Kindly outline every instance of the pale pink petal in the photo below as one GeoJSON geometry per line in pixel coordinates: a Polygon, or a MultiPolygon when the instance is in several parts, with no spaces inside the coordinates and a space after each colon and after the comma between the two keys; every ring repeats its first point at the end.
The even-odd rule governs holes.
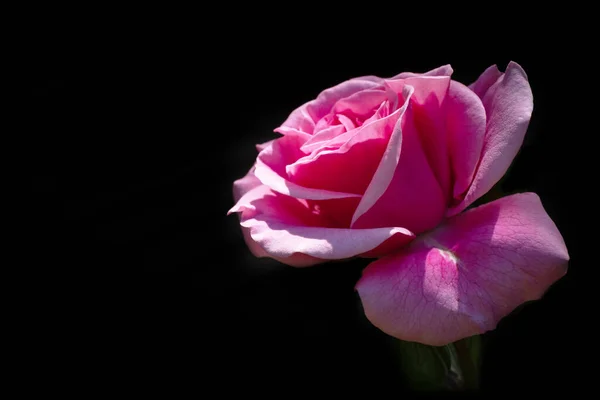
{"type": "Polygon", "coordinates": [[[359,117],[364,120],[371,116],[379,107],[384,101],[394,101],[398,97],[390,90],[379,90],[372,89],[361,91],[337,101],[333,107],[332,112],[349,116],[359,117]]]}
{"type": "MultiPolygon", "coordinates": [[[[298,137],[302,137],[305,141],[311,139],[312,135],[301,130],[300,129],[292,128],[285,126],[281,126],[275,129],[274,130],[274,131],[283,135],[293,135],[298,137]]],[[[314,128],[314,123],[310,130],[312,132],[314,128]]]]}
{"type": "Polygon", "coordinates": [[[356,286],[368,319],[385,333],[400,339],[438,346],[494,329],[499,321],[524,302],[539,299],[551,285],[566,273],[569,256],[563,240],[555,225],[545,211],[538,196],[532,193],[509,196],[470,210],[451,219],[443,226],[418,238],[409,245],[395,254],[380,259],[368,265],[356,286]]]}
{"type": "Polygon", "coordinates": [[[246,239],[253,254],[260,256],[268,256],[293,266],[307,266],[330,260],[343,259],[366,254],[370,257],[380,256],[407,243],[414,238],[414,234],[403,228],[392,227],[362,230],[329,228],[323,225],[327,220],[307,206],[307,202],[273,192],[268,187],[261,185],[244,194],[229,213],[241,213],[241,224],[246,230],[246,239]]]}
{"type": "Polygon", "coordinates": [[[296,198],[318,200],[351,197],[360,197],[360,194],[337,192],[323,189],[307,188],[290,181],[285,167],[307,154],[300,150],[304,142],[304,137],[292,134],[278,138],[260,152],[257,158],[254,174],[261,182],[277,192],[291,196],[296,198]]]}
{"type": "MultiPolygon", "coordinates": [[[[444,214],[446,206],[446,199],[430,167],[420,142],[419,135],[414,125],[412,107],[402,108],[403,112],[402,117],[397,122],[387,147],[375,174],[358,207],[353,218],[352,228],[372,228],[390,226],[399,226],[404,227],[416,233],[433,228],[439,223],[444,214]]],[[[406,85],[411,94],[414,87],[406,85]]]]}
{"type": "Polygon", "coordinates": [[[373,77],[364,77],[349,80],[341,83],[320,93],[317,98],[299,107],[291,113],[287,120],[282,125],[279,130],[293,129],[310,134],[312,134],[316,123],[331,111],[335,103],[339,100],[360,91],[375,88],[382,84],[373,77]]]}
{"type": "Polygon", "coordinates": [[[526,74],[518,64],[511,62],[502,77],[488,89],[483,99],[483,103],[487,116],[486,131],[481,159],[472,183],[463,201],[448,211],[448,217],[457,214],[492,188],[495,183],[504,175],[517,153],[522,144],[530,119],[533,108],[533,99],[531,90],[526,74]]]}
{"type": "Polygon", "coordinates": [[[448,151],[454,184],[451,194],[453,198],[458,198],[466,193],[472,181],[481,156],[486,129],[486,113],[482,102],[477,95],[462,83],[452,81],[447,99],[446,118],[446,126],[448,134],[448,151]]]}
{"type": "Polygon", "coordinates": [[[304,267],[311,266],[329,261],[312,257],[308,255],[300,253],[296,253],[286,258],[274,257],[268,254],[257,242],[253,240],[250,234],[250,229],[242,226],[241,228],[244,240],[250,251],[255,257],[262,258],[266,257],[271,258],[288,265],[298,267],[304,267]]]}
{"type": "Polygon", "coordinates": [[[346,116],[342,114],[335,115],[339,121],[344,127],[346,131],[354,130],[357,126],[357,124],[352,120],[346,116]]]}
{"type": "MultiPolygon", "coordinates": [[[[273,192],[254,177],[251,170],[245,177],[234,182],[234,197],[236,202],[235,206],[230,209],[227,214],[238,213],[241,221],[247,220],[259,215],[265,214],[278,217],[287,223],[298,224],[318,224],[322,222],[318,215],[310,213],[305,202],[291,198],[280,196],[273,192]],[[238,197],[239,193],[243,195],[238,197]]],[[[251,236],[250,228],[242,226],[242,233],[245,241],[251,253],[257,257],[271,257],[283,263],[296,266],[306,266],[318,264],[326,261],[303,254],[296,254],[283,258],[270,256],[251,236]]]]}
{"type": "Polygon", "coordinates": [[[356,93],[364,90],[373,89],[381,86],[381,83],[370,80],[356,78],[344,82],[321,92],[316,99],[307,103],[306,108],[308,114],[312,117],[314,121],[317,121],[330,112],[337,101],[350,96],[356,93]]]}
{"type": "Polygon", "coordinates": [[[264,143],[258,144],[255,145],[256,148],[258,152],[260,152],[272,144],[274,140],[272,140],[264,143]]]}
{"type": "Polygon", "coordinates": [[[316,121],[311,117],[307,111],[306,106],[308,105],[304,104],[303,105],[295,109],[289,116],[286,120],[279,128],[274,130],[284,135],[290,131],[301,132],[308,134],[312,134],[315,126],[316,121]]]}
{"type": "Polygon", "coordinates": [[[397,75],[390,79],[403,79],[412,77],[425,76],[451,76],[453,72],[452,67],[448,64],[439,67],[427,72],[423,73],[404,72],[397,75]]]}
{"type": "Polygon", "coordinates": [[[233,193],[234,201],[236,202],[245,194],[249,191],[262,184],[258,178],[254,174],[255,166],[254,165],[244,177],[234,181],[233,186],[233,193]]]}
{"type": "Polygon", "coordinates": [[[468,86],[479,98],[483,98],[488,89],[504,74],[499,71],[496,65],[492,65],[485,70],[478,78],[475,82],[468,86]]]}
{"type": "Polygon", "coordinates": [[[302,145],[301,150],[306,153],[310,153],[315,150],[321,147],[326,146],[328,142],[335,139],[339,137],[345,133],[345,127],[342,125],[334,125],[322,130],[313,136],[302,145]]]}
{"type": "MultiPolygon", "coordinates": [[[[304,143],[301,149],[305,152],[310,153],[319,149],[324,150],[325,148],[332,149],[341,147],[344,143],[348,142],[358,132],[354,129],[350,130],[348,126],[340,125],[333,125],[317,133],[304,143]]],[[[399,95],[390,88],[386,82],[378,78],[382,83],[386,96],[384,97],[378,95],[376,100],[384,100],[377,108],[370,117],[363,121],[362,126],[365,126],[380,119],[384,119],[397,110],[399,101],[405,99],[399,99],[399,95]]],[[[348,120],[341,114],[337,114],[337,118],[341,120],[348,120]]],[[[347,108],[341,111],[348,111],[351,109],[347,108]]],[[[400,87],[399,91],[401,94],[402,90],[400,87]]]]}
{"type": "Polygon", "coordinates": [[[246,244],[252,254],[256,257],[260,258],[264,257],[268,257],[268,255],[264,249],[263,249],[251,238],[249,229],[244,227],[241,227],[243,237],[246,244]]]}
{"type": "MultiPolygon", "coordinates": [[[[414,236],[411,232],[403,228],[348,229],[295,226],[286,225],[272,218],[260,216],[242,222],[241,225],[250,229],[251,236],[272,258],[287,259],[297,254],[303,254],[323,260],[336,260],[349,258],[370,252],[380,246],[387,240],[395,240],[395,246],[400,247],[408,243],[414,236]]],[[[375,257],[371,252],[368,257],[375,257]]],[[[293,266],[299,265],[289,264],[293,266]]]]}
{"type": "Polygon", "coordinates": [[[375,112],[367,119],[363,123],[364,126],[378,119],[384,118],[388,116],[397,110],[399,106],[403,104],[405,100],[404,98],[400,99],[398,95],[386,84],[388,87],[390,92],[394,93],[393,99],[383,102],[375,112]]]}
{"type": "Polygon", "coordinates": [[[316,122],[315,128],[313,132],[313,136],[318,134],[319,133],[324,130],[326,130],[332,126],[339,125],[339,121],[337,120],[335,115],[331,113],[329,113],[322,118],[316,122]]]}
{"type": "Polygon", "coordinates": [[[353,78],[351,80],[368,81],[374,83],[378,85],[383,85],[384,83],[384,79],[380,77],[371,75],[367,75],[365,76],[361,76],[353,78]]]}

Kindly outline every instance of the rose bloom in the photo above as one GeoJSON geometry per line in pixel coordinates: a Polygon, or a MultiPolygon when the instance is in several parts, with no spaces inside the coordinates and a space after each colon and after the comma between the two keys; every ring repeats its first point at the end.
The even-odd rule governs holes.
{"type": "Polygon", "coordinates": [[[487,192],[503,176],[523,142],[533,108],[532,94],[525,71],[512,61],[503,73],[492,65],[469,87],[451,79],[452,69],[448,64],[423,74],[403,73],[388,79],[370,76],[351,79],[320,93],[317,98],[296,109],[276,131],[282,136],[259,146],[257,160],[246,176],[233,183],[235,205],[228,213],[238,213],[246,242],[255,256],[272,258],[297,268],[354,257],[377,258],[366,267],[356,287],[368,319],[381,330],[400,339],[432,345],[442,345],[496,328],[498,321],[524,302],[540,298],[550,285],[566,273],[569,256],[563,239],[535,193],[516,194],[464,211],[469,205],[487,192]]]}

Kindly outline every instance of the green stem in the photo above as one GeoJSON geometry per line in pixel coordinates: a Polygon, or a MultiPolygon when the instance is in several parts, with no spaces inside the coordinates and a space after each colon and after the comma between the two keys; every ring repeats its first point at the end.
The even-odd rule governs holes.
{"type": "Polygon", "coordinates": [[[460,389],[464,388],[465,379],[462,371],[460,359],[454,344],[450,342],[450,344],[444,346],[443,348],[447,351],[450,362],[450,365],[448,369],[449,374],[448,379],[456,389],[460,389]]]}
{"type": "Polygon", "coordinates": [[[425,345],[413,342],[397,341],[402,369],[409,385],[416,390],[477,390],[479,383],[479,374],[481,342],[478,335],[439,347],[425,345]]]}
{"type": "Polygon", "coordinates": [[[454,343],[455,351],[457,358],[457,363],[460,365],[465,389],[473,390],[478,388],[480,382],[481,340],[479,336],[474,337],[461,340],[454,343]]]}

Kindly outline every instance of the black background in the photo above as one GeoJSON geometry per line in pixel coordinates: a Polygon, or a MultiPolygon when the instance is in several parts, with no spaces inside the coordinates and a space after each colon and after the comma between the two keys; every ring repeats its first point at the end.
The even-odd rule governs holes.
{"type": "Polygon", "coordinates": [[[426,42],[391,46],[364,39],[365,43],[318,42],[280,36],[278,32],[251,35],[248,27],[219,42],[203,37],[197,42],[183,34],[165,38],[162,31],[133,33],[108,40],[104,34],[79,40],[72,31],[68,40],[40,38],[30,51],[21,92],[27,116],[20,127],[26,135],[28,152],[25,165],[31,177],[31,213],[36,223],[37,252],[46,267],[31,280],[59,282],[38,309],[44,334],[37,342],[48,371],[73,347],[75,366],[93,364],[97,370],[79,374],[100,378],[100,386],[140,379],[145,388],[172,380],[191,383],[199,393],[213,384],[224,390],[281,390],[282,396],[301,388],[402,390],[388,337],[366,322],[353,287],[366,263],[359,261],[297,269],[252,256],[244,244],[236,215],[225,216],[233,204],[231,184],[247,172],[256,155],[254,145],[278,136],[272,132],[294,108],[314,98],[322,89],[359,75],[392,76],[403,71],[423,72],[449,62],[454,67],[454,79],[468,84],[493,63],[503,70],[510,59],[519,63],[528,73],[534,96],[534,112],[525,142],[501,188],[506,192],[533,191],[539,194],[545,207],[563,235],[571,256],[569,272],[543,299],[502,320],[496,330],[487,334],[481,388],[488,391],[549,388],[574,388],[589,383],[584,366],[588,342],[579,336],[589,311],[581,297],[584,266],[576,236],[580,221],[570,216],[575,166],[572,162],[576,141],[557,74],[556,52],[551,56],[533,55],[538,40],[520,48],[495,49],[459,54],[457,47],[431,46],[426,42]]]}

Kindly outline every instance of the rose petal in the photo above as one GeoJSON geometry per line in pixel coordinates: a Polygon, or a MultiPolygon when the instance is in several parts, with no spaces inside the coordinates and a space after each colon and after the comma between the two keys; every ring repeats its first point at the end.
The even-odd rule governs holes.
{"type": "Polygon", "coordinates": [[[468,86],[478,97],[482,99],[487,91],[503,74],[503,73],[499,71],[496,65],[492,65],[485,70],[479,77],[475,82],[468,86]]]}
{"type": "MultiPolygon", "coordinates": [[[[312,136],[311,134],[307,133],[306,132],[299,129],[289,127],[285,126],[281,126],[275,129],[274,130],[274,131],[283,135],[293,135],[298,137],[302,137],[304,141],[309,140],[312,136]]],[[[310,130],[312,132],[314,128],[314,123],[310,130]]]]}
{"type": "Polygon", "coordinates": [[[446,127],[448,134],[448,146],[454,186],[451,194],[454,199],[465,194],[472,182],[482,151],[486,128],[486,113],[480,98],[466,86],[453,80],[450,85],[446,111],[446,127]]]}
{"type": "Polygon", "coordinates": [[[412,77],[427,76],[452,76],[453,70],[450,64],[448,64],[434,69],[424,73],[403,72],[397,75],[390,79],[403,79],[412,77]]]}
{"type": "MultiPolygon", "coordinates": [[[[325,147],[331,149],[340,147],[354,136],[358,132],[354,130],[344,132],[345,126],[341,125],[335,125],[327,128],[317,133],[304,143],[301,149],[303,151],[309,153],[319,149],[324,150],[325,147]]],[[[365,126],[380,119],[384,119],[398,109],[399,97],[386,82],[383,82],[383,86],[387,95],[384,102],[380,104],[376,111],[361,124],[365,126]]],[[[341,114],[337,114],[338,118],[343,118],[341,114]]],[[[401,87],[398,93],[402,93],[401,87]]],[[[404,83],[400,83],[402,88],[404,83]]]]}
{"type": "Polygon", "coordinates": [[[488,89],[483,99],[483,103],[487,116],[487,123],[481,160],[472,183],[463,201],[448,211],[448,217],[457,214],[492,188],[495,183],[504,175],[522,144],[530,119],[533,107],[533,99],[531,90],[526,74],[518,64],[511,62],[502,77],[488,89]]]}
{"type": "MultiPolygon", "coordinates": [[[[344,135],[345,142],[339,147],[323,147],[287,166],[286,171],[291,180],[300,185],[306,187],[327,189],[340,192],[362,195],[369,185],[385,151],[397,121],[407,107],[397,110],[388,116],[372,122],[344,135]]],[[[341,137],[337,137],[332,142],[338,142],[341,137]]]]}
{"type": "Polygon", "coordinates": [[[358,219],[371,209],[386,191],[392,179],[399,161],[402,147],[402,125],[411,97],[414,92],[414,88],[410,86],[403,86],[401,89],[406,100],[403,105],[397,111],[390,115],[391,120],[395,124],[383,154],[368,186],[352,218],[351,226],[355,225],[358,219]]]}
{"type": "MultiPolygon", "coordinates": [[[[368,257],[374,257],[385,254],[391,250],[383,244],[388,240],[394,240],[394,247],[398,248],[410,242],[414,237],[411,232],[403,228],[395,227],[368,229],[347,229],[292,226],[284,224],[273,218],[260,216],[242,222],[241,225],[250,229],[251,236],[271,257],[283,260],[287,260],[298,254],[302,254],[326,261],[344,259],[368,253],[368,257]],[[377,254],[376,248],[384,249],[377,254]]],[[[293,266],[302,266],[289,261],[281,261],[293,266]]]]}
{"type": "MultiPolygon", "coordinates": [[[[261,213],[255,206],[256,203],[262,201],[269,211],[269,199],[268,195],[273,195],[272,191],[261,183],[253,174],[251,170],[245,177],[234,182],[234,197],[237,204],[228,211],[228,215],[235,212],[240,213],[240,220],[248,219],[253,216],[261,213]],[[237,196],[242,192],[242,196],[237,196]]],[[[326,261],[302,254],[295,254],[287,258],[270,257],[288,265],[303,266],[314,265],[326,261]]],[[[249,228],[241,226],[244,240],[252,254],[257,257],[269,257],[271,256],[256,242],[252,239],[249,228]]],[[[293,217],[299,212],[300,216],[305,214],[304,205],[300,199],[297,204],[289,203],[290,198],[286,204],[285,199],[283,202],[287,210],[287,214],[283,214],[282,218],[288,221],[293,221],[293,217]],[[297,209],[293,210],[295,204],[297,209]]],[[[309,215],[305,222],[314,223],[317,218],[313,215],[309,215]],[[308,220],[312,216],[313,220],[308,220]]]]}
{"type": "MultiPolygon", "coordinates": [[[[430,167],[420,142],[419,135],[414,125],[412,107],[405,108],[405,103],[402,116],[398,120],[379,165],[352,219],[352,228],[370,228],[390,226],[402,226],[416,233],[430,229],[437,225],[443,216],[446,208],[446,199],[430,167]]],[[[409,97],[415,89],[411,86],[407,85],[405,89],[410,91],[409,97]]]]}
{"type": "Polygon", "coordinates": [[[294,110],[280,128],[275,130],[283,134],[290,129],[312,134],[315,126],[316,122],[329,113],[336,102],[341,99],[360,91],[377,87],[382,84],[373,77],[364,77],[348,80],[321,92],[316,99],[308,102],[294,110]]]}
{"type": "Polygon", "coordinates": [[[344,126],[346,131],[354,130],[357,126],[354,121],[342,114],[338,114],[337,117],[340,123],[344,126]]]}
{"type": "Polygon", "coordinates": [[[234,181],[233,186],[233,193],[234,201],[237,202],[245,194],[249,191],[262,184],[258,178],[254,174],[255,166],[253,166],[244,177],[234,181]]]}
{"type": "Polygon", "coordinates": [[[419,238],[398,253],[380,259],[368,265],[356,286],[367,317],[373,324],[388,334],[400,339],[438,346],[494,329],[499,321],[522,303],[540,298],[549,287],[566,273],[569,256],[561,235],[543,207],[538,196],[532,193],[509,196],[470,210],[451,219],[443,226],[419,238]]]}
{"type": "Polygon", "coordinates": [[[341,99],[336,102],[332,110],[333,113],[356,117],[362,118],[364,120],[371,116],[377,109],[383,103],[387,100],[391,102],[397,101],[397,96],[392,90],[380,90],[370,89],[355,93],[352,95],[341,99]]]}
{"type": "Polygon", "coordinates": [[[306,108],[308,114],[312,117],[314,121],[317,121],[330,112],[337,101],[350,96],[356,93],[364,90],[373,89],[381,86],[380,82],[358,78],[354,78],[323,91],[318,95],[316,99],[307,103],[306,108]]]}
{"type": "Polygon", "coordinates": [[[249,245],[254,255],[261,256],[267,255],[289,265],[296,266],[307,266],[331,260],[343,259],[363,255],[370,257],[385,255],[393,248],[397,248],[404,245],[414,238],[414,234],[406,229],[392,227],[373,229],[339,229],[322,226],[326,221],[307,206],[307,202],[274,192],[262,184],[246,193],[228,213],[241,212],[241,225],[247,230],[249,245]]]}
{"type": "Polygon", "coordinates": [[[449,197],[451,190],[451,171],[449,158],[447,128],[445,124],[447,119],[446,100],[451,83],[450,76],[421,76],[406,79],[405,83],[414,87],[415,91],[411,100],[415,124],[423,151],[443,193],[449,197]]]}
{"type": "Polygon", "coordinates": [[[335,126],[330,126],[320,131],[314,135],[302,145],[301,150],[306,153],[310,153],[315,150],[321,147],[327,146],[327,143],[330,141],[340,137],[341,135],[345,133],[345,127],[342,125],[333,125],[335,126]]]}
{"type": "Polygon", "coordinates": [[[274,140],[271,140],[264,143],[254,145],[259,153],[267,147],[271,145],[272,144],[274,140]]]}
{"type": "Polygon", "coordinates": [[[291,196],[296,198],[318,200],[351,197],[360,197],[360,194],[338,192],[327,190],[310,188],[304,187],[288,180],[288,175],[286,171],[286,166],[292,163],[306,154],[300,150],[304,142],[304,137],[293,135],[287,135],[275,140],[267,147],[262,150],[259,154],[256,161],[255,175],[261,182],[277,192],[291,196]]]}

